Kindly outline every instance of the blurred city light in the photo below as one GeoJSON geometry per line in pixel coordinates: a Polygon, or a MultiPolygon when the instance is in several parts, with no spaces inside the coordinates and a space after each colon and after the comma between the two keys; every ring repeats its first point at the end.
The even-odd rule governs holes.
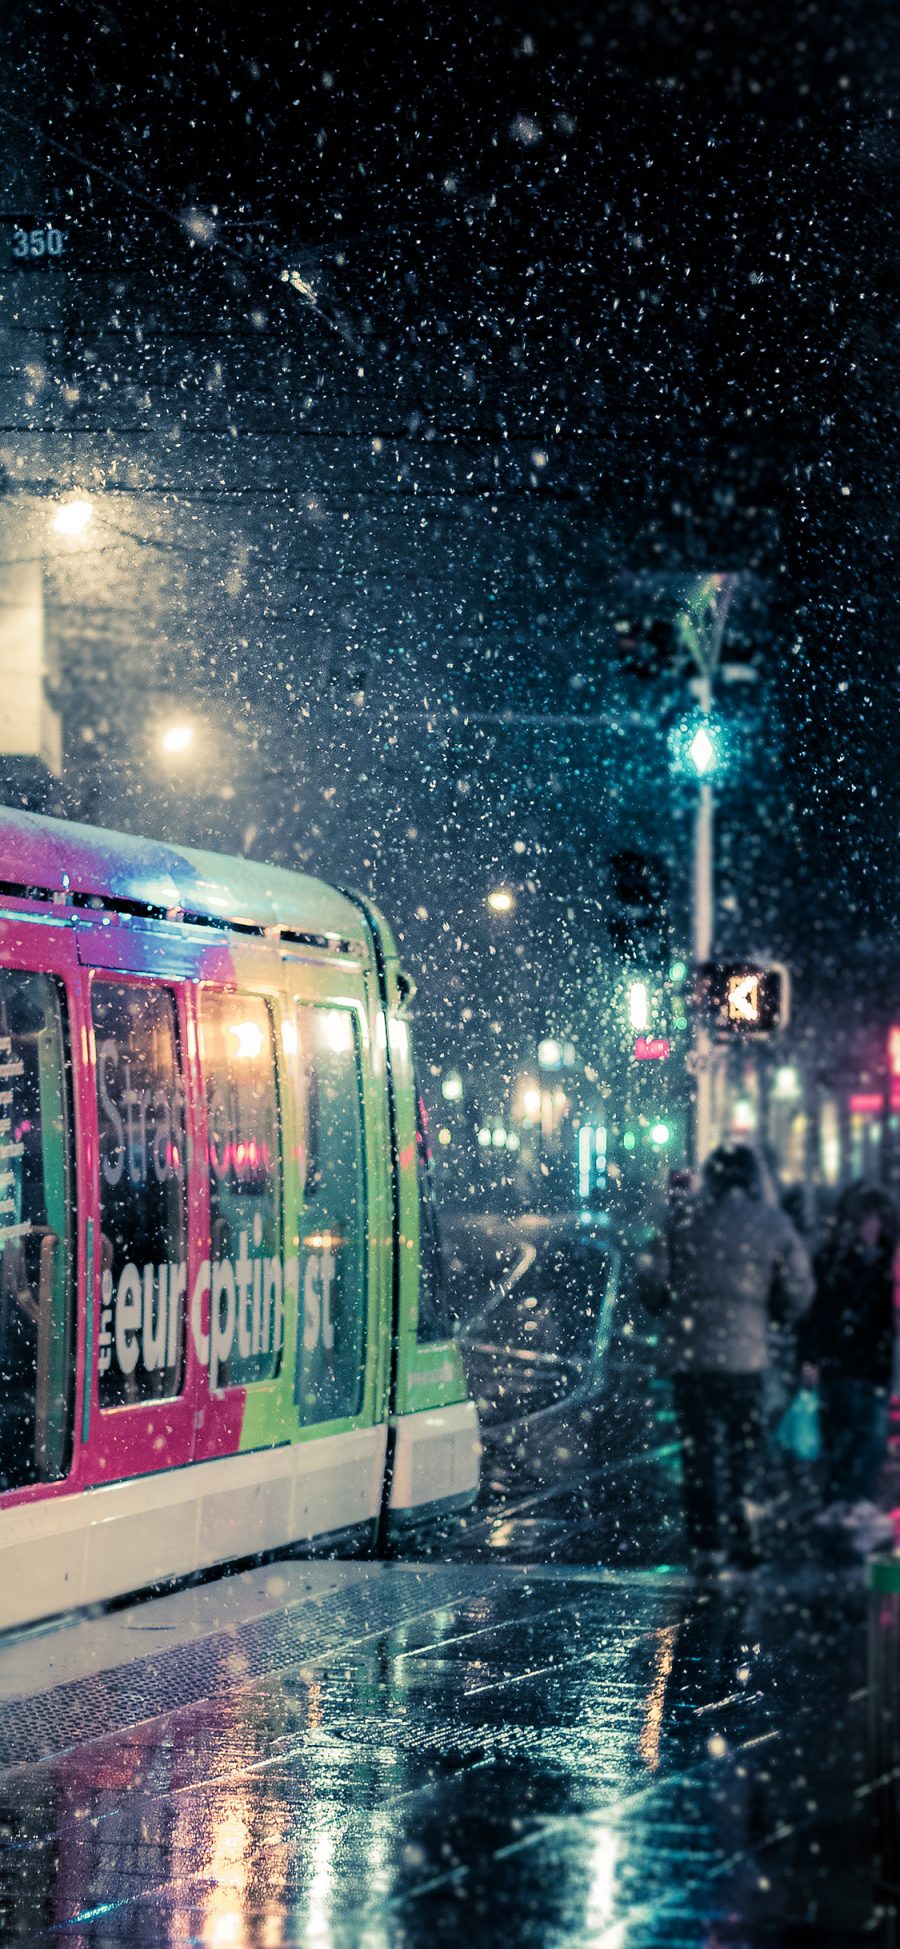
{"type": "Polygon", "coordinates": [[[800,1085],[798,1071],[793,1065],[782,1065],[776,1071],[774,1083],[774,1094],[776,1098],[783,1101],[796,1099],[800,1092],[800,1085]]]}
{"type": "Polygon", "coordinates": [[[522,1096],[522,1107],[523,1113],[526,1117],[535,1118],[540,1114],[541,1106],[541,1093],[539,1089],[529,1087],[524,1090],[522,1096]]]}
{"type": "Polygon", "coordinates": [[[689,774],[702,781],[708,779],[722,767],[724,742],[721,725],[704,712],[693,712],[688,716],[681,719],[674,725],[669,735],[669,749],[676,771],[689,774]]]}
{"type": "Polygon", "coordinates": [[[680,984],[685,980],[687,973],[687,965],[682,959],[676,959],[671,965],[669,972],[669,978],[672,983],[676,985],[680,984]]]}
{"type": "Polygon", "coordinates": [[[538,1063],[543,1068],[553,1070],[557,1069],[562,1065],[563,1057],[563,1051],[559,1042],[552,1038],[545,1038],[538,1044],[538,1063]]]}
{"type": "Polygon", "coordinates": [[[656,1148],[663,1148],[669,1141],[671,1133],[669,1127],[665,1122],[660,1120],[651,1127],[650,1134],[650,1141],[656,1148]]]}
{"type": "Polygon", "coordinates": [[[354,1048],[354,1023],[350,1009],[342,1006],[324,1011],[325,1039],[330,1050],[337,1054],[348,1054],[354,1048]]]}
{"type": "Polygon", "coordinates": [[[715,746],[705,726],[700,726],[694,735],[689,746],[689,755],[698,775],[703,776],[713,769],[716,755],[715,746]]]}
{"type": "Polygon", "coordinates": [[[86,497],[78,497],[58,505],[55,509],[51,519],[51,527],[55,532],[70,538],[79,538],[85,533],[93,518],[93,505],[86,497]]]}
{"type": "Polygon", "coordinates": [[[441,1092],[444,1099],[450,1102],[459,1102],[463,1095],[463,1086],[460,1077],[455,1074],[450,1074],[442,1081],[441,1092]]]}
{"type": "Polygon", "coordinates": [[[629,991],[629,1018],[631,1027],[636,1031],[646,1030],[649,1020],[649,1001],[647,984],[642,981],[637,981],[630,984],[629,991]]]}
{"type": "Polygon", "coordinates": [[[264,1033],[258,1023],[252,1020],[231,1025],[229,1033],[236,1038],[237,1048],[231,1052],[237,1060],[256,1060],[262,1051],[264,1040],[264,1033]]]}
{"type": "Polygon", "coordinates": [[[487,897],[487,904],[491,911],[500,914],[509,914],[515,909],[515,897],[507,888],[496,888],[491,890],[487,897]]]}
{"type": "Polygon", "coordinates": [[[171,755],[179,755],[188,750],[193,743],[195,734],[192,726],[184,721],[170,725],[163,733],[160,740],[162,750],[171,755]]]}

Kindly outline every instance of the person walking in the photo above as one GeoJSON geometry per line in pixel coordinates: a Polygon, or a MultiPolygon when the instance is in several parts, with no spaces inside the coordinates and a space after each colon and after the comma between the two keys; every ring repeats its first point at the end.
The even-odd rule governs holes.
{"type": "Polygon", "coordinates": [[[845,1528],[857,1547],[869,1548],[893,1534],[889,1516],[876,1508],[876,1492],[886,1448],[895,1333],[894,1266],[898,1240],[898,1214],[892,1199],[881,1187],[858,1182],[843,1193],[824,1241],[815,1259],[815,1301],[801,1340],[810,1380],[818,1375],[821,1430],[825,1468],[823,1524],[845,1528]]]}
{"type": "Polygon", "coordinates": [[[810,1305],[813,1292],[812,1268],[807,1250],[787,1215],[765,1196],[758,1158],[746,1144],[718,1146],[706,1161],[700,1193],[671,1210],[665,1234],[660,1336],[662,1360],[672,1378],[675,1412],[681,1440],[685,1518],[692,1559],[701,1568],[721,1560],[722,1554],[739,1567],[751,1567],[761,1560],[758,1531],[766,1448],[765,1378],[769,1362],[769,1299],[777,1286],[780,1315],[799,1318],[810,1305]]]}

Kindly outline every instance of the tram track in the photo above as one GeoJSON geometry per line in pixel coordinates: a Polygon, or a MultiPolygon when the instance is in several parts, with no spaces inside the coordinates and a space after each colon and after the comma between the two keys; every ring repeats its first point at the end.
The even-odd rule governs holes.
{"type": "MultiPolygon", "coordinates": [[[[573,1546],[594,1560],[624,1521],[627,1535],[631,1479],[670,1462],[679,1450],[668,1429],[648,1426],[647,1385],[652,1372],[651,1347],[639,1331],[618,1332],[622,1252],[613,1238],[550,1222],[536,1235],[518,1240],[502,1272],[494,1270],[486,1298],[469,1310],[459,1338],[470,1391],[479,1408],[483,1446],[482,1489],[458,1536],[444,1535],[452,1552],[483,1554],[514,1545],[571,1560],[573,1546]]],[[[470,1266],[469,1293],[478,1275],[470,1266]]]]}
{"type": "MultiPolygon", "coordinates": [[[[473,1512],[467,1521],[467,1534],[470,1538],[477,1524],[486,1532],[502,1523],[519,1521],[534,1511],[554,1502],[582,1496],[588,1484],[608,1483],[618,1478],[673,1459],[680,1451],[678,1441],[668,1441],[636,1454],[630,1451],[593,1469],[573,1471],[522,1496],[507,1500],[500,1498],[473,1512]]],[[[571,1515],[567,1513],[564,1520],[567,1536],[578,1534],[581,1529],[597,1523],[598,1511],[594,1509],[585,1514],[583,1522],[572,1523],[571,1515]]]]}

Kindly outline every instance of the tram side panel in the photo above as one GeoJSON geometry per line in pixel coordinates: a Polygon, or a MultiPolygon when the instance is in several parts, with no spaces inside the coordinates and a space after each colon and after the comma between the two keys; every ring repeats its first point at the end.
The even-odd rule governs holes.
{"type": "Polygon", "coordinates": [[[481,1446],[476,1407],[468,1397],[465,1377],[449,1314],[432,1180],[428,1127],[423,1101],[417,1087],[409,1029],[397,993],[396,967],[388,973],[393,983],[389,1018],[396,1107],[398,1167],[399,1334],[397,1352],[395,1445],[390,1495],[390,1518],[395,1529],[424,1519],[439,1508],[467,1507],[476,1496],[480,1480],[481,1446]]]}
{"type": "MultiPolygon", "coordinates": [[[[49,934],[15,921],[0,936],[2,1007],[8,1042],[2,1304],[0,1308],[3,1450],[0,1618],[6,1625],[255,1550],[374,1526],[383,1482],[387,1304],[390,1251],[385,1090],[362,971],[264,969],[258,953],[218,962],[217,983],[168,979],[164,938],[124,925],[81,937],[84,960],[109,959],[115,969],[77,968],[71,931],[49,934]],[[65,1214],[80,1213],[77,1332],[75,1228],[65,1214]],[[73,1063],[63,1045],[66,1016],[74,1022],[73,1063]],[[67,1077],[71,1109],[60,1108],[67,1077]]],[[[182,933],[175,958],[182,976],[187,943],[182,933]]]]}
{"type": "Polygon", "coordinates": [[[23,906],[0,914],[0,1621],[10,1625],[289,1542],[373,1537],[380,1506],[390,1407],[396,1433],[390,1509],[395,1521],[421,1516],[438,1503],[470,1501],[478,1482],[478,1425],[442,1307],[424,1124],[416,1103],[411,1051],[393,956],[387,960],[388,1000],[365,959],[302,958],[259,944],[116,916],[63,921],[23,906]],[[398,1253],[399,1334],[391,1376],[394,1253],[398,1253]],[[393,1077],[398,1155],[392,1162],[388,1089],[393,1077]]]}

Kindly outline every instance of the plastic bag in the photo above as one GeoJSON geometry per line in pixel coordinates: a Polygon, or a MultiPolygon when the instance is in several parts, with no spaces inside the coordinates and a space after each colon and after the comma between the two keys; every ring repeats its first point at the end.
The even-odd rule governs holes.
{"type": "Polygon", "coordinates": [[[821,1439],[818,1392],[810,1388],[800,1388],[794,1394],[777,1427],[776,1438],[779,1445],[788,1451],[800,1462],[813,1463],[819,1458],[821,1451],[821,1439]]]}

